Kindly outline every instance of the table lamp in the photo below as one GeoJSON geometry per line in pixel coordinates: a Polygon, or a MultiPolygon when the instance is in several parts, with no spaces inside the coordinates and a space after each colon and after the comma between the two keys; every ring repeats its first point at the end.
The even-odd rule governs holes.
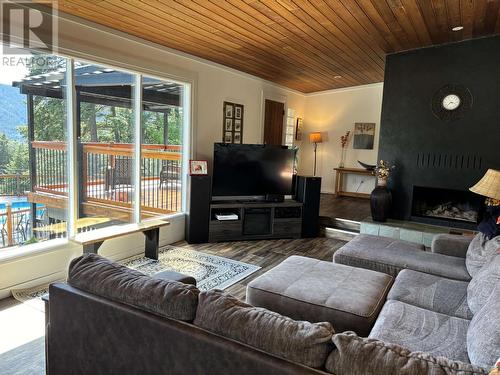
{"type": "Polygon", "coordinates": [[[313,132],[309,134],[309,141],[314,144],[314,171],[313,175],[316,176],[316,172],[317,154],[317,147],[318,143],[322,143],[322,136],[320,132],[313,132]]]}
{"type": "Polygon", "coordinates": [[[489,205],[500,205],[500,170],[488,169],[488,170],[478,183],[471,187],[469,190],[475,193],[487,197],[486,204],[489,205]]]}

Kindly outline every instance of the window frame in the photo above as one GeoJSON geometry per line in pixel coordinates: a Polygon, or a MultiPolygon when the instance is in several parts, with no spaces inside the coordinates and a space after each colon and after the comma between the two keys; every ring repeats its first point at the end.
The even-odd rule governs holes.
{"type": "MultiPolygon", "coordinates": [[[[76,109],[77,99],[75,81],[75,61],[88,63],[119,70],[132,75],[135,79],[133,98],[134,118],[134,158],[133,179],[136,186],[140,186],[141,177],[142,135],[142,95],[144,87],[142,80],[145,76],[182,85],[182,148],[181,171],[181,211],[169,214],[160,214],[155,218],[171,218],[185,215],[187,208],[187,194],[189,190],[188,169],[189,161],[192,155],[193,140],[193,106],[195,102],[193,96],[195,82],[188,79],[182,80],[165,75],[148,72],[147,68],[142,71],[132,69],[113,62],[101,62],[99,58],[93,59],[71,56],[61,53],[49,53],[52,55],[66,59],[66,79],[67,83],[65,91],[66,121],[68,155],[66,160],[68,171],[68,196],[67,237],[49,240],[33,244],[12,246],[5,251],[23,248],[23,254],[47,248],[55,241],[60,245],[61,241],[68,242],[76,235],[76,222],[78,218],[79,195],[78,176],[78,162],[77,153],[78,147],[76,109]]],[[[147,220],[141,220],[141,189],[134,189],[134,200],[132,204],[134,223],[140,223],[147,220]]],[[[35,48],[28,51],[36,51],[35,48]]]]}

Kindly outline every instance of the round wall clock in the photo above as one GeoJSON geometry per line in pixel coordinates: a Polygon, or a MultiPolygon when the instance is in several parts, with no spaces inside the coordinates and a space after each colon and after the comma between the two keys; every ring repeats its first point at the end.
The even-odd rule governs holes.
{"type": "Polygon", "coordinates": [[[432,102],[431,104],[434,115],[438,118],[444,121],[449,121],[456,120],[463,117],[468,110],[472,107],[473,98],[471,93],[465,86],[449,84],[442,87],[436,91],[432,98],[432,102]]]}

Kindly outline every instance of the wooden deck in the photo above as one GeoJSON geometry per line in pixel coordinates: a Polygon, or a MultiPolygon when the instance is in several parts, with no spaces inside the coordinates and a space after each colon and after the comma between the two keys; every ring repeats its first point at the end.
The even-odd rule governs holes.
{"type": "MultiPolygon", "coordinates": [[[[142,202],[141,206],[143,218],[148,218],[156,216],[159,214],[167,214],[181,211],[182,207],[180,186],[174,187],[159,187],[159,180],[154,185],[152,180],[146,188],[142,188],[142,202]]],[[[109,199],[96,198],[92,196],[88,196],[86,200],[82,205],[83,211],[82,216],[97,216],[108,217],[118,221],[130,222],[132,217],[131,190],[125,193],[121,192],[110,192],[109,199]],[[117,196],[118,193],[124,194],[122,197],[117,196]]],[[[31,192],[28,193],[28,201],[34,203],[42,204],[48,207],[66,210],[67,206],[67,197],[64,191],[61,190],[56,194],[43,191],[31,192]]]]}

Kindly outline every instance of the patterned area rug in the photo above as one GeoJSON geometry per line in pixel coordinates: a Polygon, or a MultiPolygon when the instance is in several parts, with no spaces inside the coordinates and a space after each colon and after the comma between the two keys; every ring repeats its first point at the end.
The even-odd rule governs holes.
{"type": "MultiPolygon", "coordinates": [[[[154,260],[140,256],[133,257],[120,262],[119,263],[148,275],[152,275],[158,272],[166,270],[171,270],[192,276],[196,279],[198,288],[203,291],[213,289],[225,289],[250,275],[260,269],[261,267],[213,255],[191,250],[171,246],[167,246],[160,249],[159,254],[159,260],[154,260]]],[[[44,294],[48,293],[48,284],[33,288],[14,290],[12,291],[13,297],[19,301],[39,310],[44,311],[44,307],[41,298],[44,294]]]]}

